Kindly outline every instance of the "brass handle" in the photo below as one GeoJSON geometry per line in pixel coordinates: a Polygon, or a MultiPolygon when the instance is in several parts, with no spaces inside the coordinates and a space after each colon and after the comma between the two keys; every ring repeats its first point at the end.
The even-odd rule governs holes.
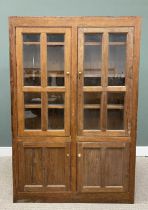
{"type": "Polygon", "coordinates": [[[79,71],[79,75],[81,75],[83,73],[79,71]]]}
{"type": "Polygon", "coordinates": [[[81,154],[79,152],[78,157],[81,157],[81,154]]]}
{"type": "Polygon", "coordinates": [[[68,157],[69,157],[69,154],[65,155],[68,157]]]}
{"type": "Polygon", "coordinates": [[[71,72],[66,72],[67,75],[71,74],[69,73],[71,72]]]}

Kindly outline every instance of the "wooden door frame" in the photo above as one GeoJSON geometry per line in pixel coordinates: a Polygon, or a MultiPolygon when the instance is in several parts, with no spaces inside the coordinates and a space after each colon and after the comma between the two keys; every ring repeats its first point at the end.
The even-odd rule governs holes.
{"type": "MultiPolygon", "coordinates": [[[[135,173],[135,161],[136,139],[137,119],[138,97],[138,74],[140,51],[140,32],[141,18],[133,16],[125,17],[84,17],[19,17],[9,17],[9,26],[10,54],[10,65],[11,101],[11,113],[12,131],[13,153],[13,178],[14,176],[13,187],[14,201],[17,201],[19,199],[29,199],[30,195],[26,194],[22,194],[17,191],[18,183],[18,150],[17,146],[19,141],[22,140],[24,141],[27,138],[24,136],[20,137],[18,136],[17,119],[17,90],[16,83],[17,85],[16,62],[16,44],[15,40],[16,32],[16,28],[21,27],[70,27],[72,30],[72,71],[71,78],[72,76],[71,85],[71,119],[73,119],[71,122],[71,153],[72,163],[71,161],[72,194],[73,198],[69,198],[69,194],[63,197],[57,193],[55,197],[49,198],[49,195],[45,196],[34,194],[32,192],[32,199],[37,200],[39,195],[43,201],[48,202],[58,201],[63,202],[77,201],[82,202],[124,202],[133,203],[134,199],[135,173]],[[114,194],[114,196],[110,194],[99,193],[99,195],[94,195],[90,194],[83,196],[84,195],[75,196],[76,190],[76,142],[80,140],[80,138],[82,142],[84,140],[77,136],[77,115],[76,117],[77,109],[77,66],[77,48],[78,50],[77,41],[77,31],[79,27],[133,27],[134,31],[133,68],[133,72],[134,78],[133,82],[132,87],[134,87],[132,104],[133,110],[131,117],[131,132],[129,140],[130,142],[130,162],[129,193],[114,194]]],[[[94,141],[103,141],[107,138],[101,136],[97,139],[93,136],[94,141]]],[[[118,141],[117,136],[108,138],[108,141],[110,141],[114,138],[118,141]]],[[[49,139],[51,137],[40,137],[39,139],[41,142],[44,138],[49,139]]],[[[126,137],[122,137],[123,140],[126,137]]]]}

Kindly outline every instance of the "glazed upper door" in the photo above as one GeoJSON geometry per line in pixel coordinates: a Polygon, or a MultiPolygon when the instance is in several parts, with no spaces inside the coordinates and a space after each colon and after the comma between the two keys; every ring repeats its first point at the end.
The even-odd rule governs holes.
{"type": "Polygon", "coordinates": [[[71,58],[71,44],[71,30],[68,28],[16,28],[16,47],[17,69],[17,91],[18,119],[18,135],[45,135],[68,136],[70,135],[70,96],[69,98],[70,90],[70,80],[71,58]]]}
{"type": "Polygon", "coordinates": [[[80,28],[78,32],[78,105],[78,135],[92,134],[103,135],[111,135],[126,136],[130,134],[130,124],[131,106],[129,98],[132,97],[131,91],[132,79],[132,71],[133,49],[133,28],[118,27],[116,28],[80,28]]]}

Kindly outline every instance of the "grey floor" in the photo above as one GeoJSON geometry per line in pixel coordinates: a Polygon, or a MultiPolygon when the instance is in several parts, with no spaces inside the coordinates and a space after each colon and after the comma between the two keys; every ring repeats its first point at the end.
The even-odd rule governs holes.
{"type": "Polygon", "coordinates": [[[9,157],[0,157],[0,210],[8,209],[23,210],[123,210],[127,209],[132,210],[148,210],[148,157],[139,157],[137,158],[136,171],[136,187],[135,200],[135,204],[78,204],[80,203],[74,204],[73,203],[67,204],[58,204],[54,203],[54,204],[27,203],[26,204],[22,203],[13,204],[12,199],[12,177],[11,158],[9,157]]]}

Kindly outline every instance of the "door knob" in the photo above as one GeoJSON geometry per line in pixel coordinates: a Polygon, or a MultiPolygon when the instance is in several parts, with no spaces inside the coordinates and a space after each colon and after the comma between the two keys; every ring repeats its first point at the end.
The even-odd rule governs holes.
{"type": "Polygon", "coordinates": [[[81,154],[79,152],[78,157],[81,157],[81,154]]]}
{"type": "Polygon", "coordinates": [[[79,75],[83,74],[81,73],[83,72],[79,71],[79,75]]]}
{"type": "Polygon", "coordinates": [[[66,72],[67,75],[71,74],[69,73],[71,72],[66,72]]]}
{"type": "Polygon", "coordinates": [[[69,157],[69,154],[65,155],[68,157],[69,157]]]}

